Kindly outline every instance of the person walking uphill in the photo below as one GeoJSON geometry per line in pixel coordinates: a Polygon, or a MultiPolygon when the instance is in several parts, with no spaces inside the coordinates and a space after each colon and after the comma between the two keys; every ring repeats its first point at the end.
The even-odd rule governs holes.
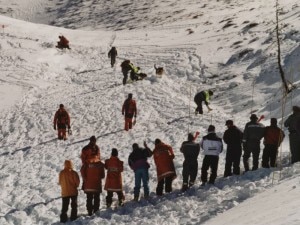
{"type": "Polygon", "coordinates": [[[156,194],[160,197],[163,193],[163,190],[165,186],[165,192],[168,193],[172,191],[172,182],[176,177],[176,173],[174,164],[173,160],[175,157],[172,147],[164,143],[159,139],[155,139],[155,147],[153,151],[154,162],[155,162],[157,173],[157,178],[158,182],[156,190],[156,194]]]}
{"type": "Polygon", "coordinates": [[[122,115],[126,116],[125,117],[125,122],[124,129],[127,131],[133,127],[133,117],[135,117],[136,119],[137,113],[136,101],[132,99],[133,96],[131,92],[130,94],[129,92],[128,97],[124,102],[122,108],[122,115]]]}
{"type": "Polygon", "coordinates": [[[293,113],[285,120],[284,125],[286,127],[288,127],[289,133],[289,139],[291,155],[291,163],[299,162],[300,160],[300,135],[299,131],[300,125],[300,107],[296,106],[293,106],[292,111],[293,109],[293,113]]]}
{"type": "Polygon", "coordinates": [[[60,218],[60,222],[64,223],[68,221],[68,218],[67,213],[70,201],[71,199],[71,218],[70,216],[71,221],[76,220],[77,216],[77,200],[78,192],[77,188],[78,188],[80,182],[79,177],[77,172],[73,170],[73,165],[71,161],[69,160],[65,160],[64,164],[64,168],[59,174],[59,184],[61,187],[62,204],[62,208],[60,218]]]}
{"type": "Polygon", "coordinates": [[[201,141],[200,144],[201,147],[204,151],[204,157],[201,170],[201,176],[202,186],[205,185],[208,179],[207,177],[208,175],[207,171],[210,167],[211,169],[211,174],[208,183],[210,184],[214,184],[217,174],[218,167],[219,155],[223,150],[223,146],[222,139],[217,136],[215,132],[215,126],[211,125],[209,125],[208,130],[208,135],[204,136],[201,141]]]}
{"type": "Polygon", "coordinates": [[[144,147],[146,148],[140,148],[138,144],[134,143],[132,146],[133,151],[130,154],[128,159],[128,163],[131,169],[134,171],[135,175],[134,199],[134,200],[138,202],[140,194],[141,182],[143,182],[144,194],[144,198],[148,198],[149,196],[149,183],[148,185],[149,179],[149,173],[148,171],[150,167],[149,163],[147,162],[147,158],[151,157],[152,156],[152,152],[148,147],[146,143],[144,141],[144,147]]]}
{"type": "Polygon", "coordinates": [[[258,118],[255,113],[250,116],[250,122],[248,122],[245,126],[243,140],[243,145],[244,151],[243,160],[245,171],[245,172],[249,171],[249,164],[248,160],[249,160],[251,153],[253,157],[253,165],[252,170],[256,170],[258,169],[260,150],[260,141],[263,137],[265,128],[264,125],[258,122],[258,118]]]}
{"type": "Polygon", "coordinates": [[[283,140],[285,136],[283,131],[277,126],[277,119],[275,118],[271,118],[270,122],[271,124],[265,128],[264,137],[264,143],[265,147],[263,151],[262,162],[262,167],[267,168],[276,166],[276,161],[278,150],[279,147],[283,140]]]}
{"type": "Polygon", "coordinates": [[[183,179],[182,191],[185,191],[189,188],[194,185],[195,180],[197,176],[198,170],[198,161],[197,159],[200,151],[200,147],[199,143],[195,143],[193,134],[189,133],[188,136],[188,140],[183,142],[180,149],[184,156],[183,169],[182,173],[183,179]]]}
{"type": "Polygon", "coordinates": [[[202,91],[196,94],[194,98],[194,102],[196,103],[197,107],[195,111],[195,114],[200,113],[198,114],[203,114],[203,109],[202,104],[203,100],[208,110],[210,111],[213,110],[209,107],[210,99],[213,94],[214,93],[210,90],[206,90],[208,91],[202,91]]]}
{"type": "Polygon", "coordinates": [[[123,161],[118,158],[118,150],[114,148],[112,150],[110,159],[105,160],[105,168],[107,171],[107,175],[105,184],[104,188],[107,192],[106,203],[108,208],[111,206],[112,202],[113,193],[116,192],[118,196],[119,204],[121,206],[123,206],[124,202],[123,188],[122,183],[123,161]]]}
{"type": "Polygon", "coordinates": [[[108,53],[108,57],[111,58],[111,67],[113,67],[116,61],[116,58],[118,54],[117,53],[116,47],[113,46],[108,53]]]}
{"type": "Polygon", "coordinates": [[[234,124],[232,120],[227,120],[225,125],[229,128],[224,132],[223,140],[227,145],[227,147],[226,158],[224,176],[225,177],[231,176],[232,174],[239,175],[240,173],[240,161],[242,153],[242,148],[243,132],[238,129],[234,124]],[[233,166],[233,171],[232,169],[233,166]]]}
{"type": "Polygon", "coordinates": [[[68,113],[65,109],[63,104],[60,104],[59,109],[56,111],[53,122],[54,130],[56,130],[57,128],[58,134],[58,139],[61,140],[67,140],[67,135],[66,130],[68,127],[68,132],[71,128],[70,123],[70,117],[68,113]]]}

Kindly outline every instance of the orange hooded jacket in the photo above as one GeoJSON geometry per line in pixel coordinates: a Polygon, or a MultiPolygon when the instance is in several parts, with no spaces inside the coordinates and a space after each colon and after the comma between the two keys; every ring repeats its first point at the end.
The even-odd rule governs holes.
{"type": "Polygon", "coordinates": [[[153,152],[154,161],[156,165],[157,172],[157,176],[158,182],[166,177],[172,176],[174,180],[176,178],[176,174],[175,167],[173,162],[174,156],[175,158],[172,147],[163,143],[158,143],[160,144],[156,144],[154,149],[153,152]]]}
{"type": "Polygon", "coordinates": [[[111,156],[111,158],[106,160],[105,161],[105,169],[107,169],[107,174],[106,181],[104,189],[108,191],[118,192],[123,190],[122,181],[122,174],[121,174],[123,171],[123,161],[119,160],[119,158],[114,156],[111,156]]]}
{"type": "Polygon", "coordinates": [[[64,197],[76,196],[78,195],[78,191],[77,189],[80,183],[79,177],[77,172],[73,170],[73,165],[71,161],[69,160],[65,160],[64,166],[64,170],[62,170],[59,174],[59,184],[61,187],[61,196],[64,197]]]}
{"type": "Polygon", "coordinates": [[[86,165],[84,172],[82,173],[84,182],[83,184],[83,188],[84,192],[102,192],[102,184],[101,180],[105,177],[104,164],[100,161],[95,161],[97,162],[92,162],[86,165]]]}

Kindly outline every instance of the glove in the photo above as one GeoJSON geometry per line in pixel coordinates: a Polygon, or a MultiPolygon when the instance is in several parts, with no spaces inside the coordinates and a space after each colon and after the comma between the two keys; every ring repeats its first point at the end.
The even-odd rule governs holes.
{"type": "Polygon", "coordinates": [[[56,130],[56,125],[54,125],[54,130],[56,130]]]}

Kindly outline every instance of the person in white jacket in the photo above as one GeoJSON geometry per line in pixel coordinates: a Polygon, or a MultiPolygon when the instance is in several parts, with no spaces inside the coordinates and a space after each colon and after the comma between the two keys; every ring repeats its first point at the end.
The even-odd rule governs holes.
{"type": "Polygon", "coordinates": [[[223,144],[222,139],[217,136],[215,132],[215,126],[211,125],[209,125],[208,130],[208,134],[202,138],[201,142],[200,143],[201,148],[204,150],[204,155],[201,171],[201,177],[202,185],[203,187],[206,183],[208,179],[208,172],[207,172],[210,167],[211,171],[211,174],[208,183],[210,184],[214,184],[217,174],[218,167],[219,155],[223,150],[223,144]]]}

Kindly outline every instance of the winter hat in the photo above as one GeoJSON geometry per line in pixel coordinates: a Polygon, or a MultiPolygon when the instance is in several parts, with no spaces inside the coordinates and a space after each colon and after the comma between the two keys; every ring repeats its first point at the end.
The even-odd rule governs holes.
{"type": "Polygon", "coordinates": [[[134,94],[130,93],[128,94],[128,98],[132,99],[133,95],[134,94]]]}
{"type": "Polygon", "coordinates": [[[113,147],[111,155],[117,157],[118,155],[118,151],[115,147],[114,149],[113,147]]]}
{"type": "Polygon", "coordinates": [[[257,120],[258,118],[256,114],[252,114],[250,117],[250,120],[257,120]]]}
{"type": "Polygon", "coordinates": [[[211,97],[213,95],[213,91],[209,90],[208,92],[211,97]]]}
{"type": "Polygon", "coordinates": [[[294,113],[299,112],[300,112],[300,107],[296,106],[292,106],[294,107],[292,108],[294,113]]]}
{"type": "Polygon", "coordinates": [[[215,130],[215,126],[213,125],[209,125],[208,130],[208,132],[214,132],[215,130]]]}
{"type": "Polygon", "coordinates": [[[277,119],[275,118],[271,118],[270,122],[272,126],[273,125],[277,125],[277,119]]]}
{"type": "Polygon", "coordinates": [[[133,150],[140,148],[138,147],[140,146],[136,143],[135,142],[132,146],[133,150]]]}
{"type": "Polygon", "coordinates": [[[194,139],[194,135],[191,133],[189,133],[188,136],[188,141],[193,141],[194,139]]]}
{"type": "Polygon", "coordinates": [[[59,107],[62,108],[65,106],[62,104],[60,104],[59,107]]]}
{"type": "Polygon", "coordinates": [[[95,141],[96,141],[96,137],[95,136],[91,136],[90,138],[90,142],[95,141]]]}
{"type": "Polygon", "coordinates": [[[155,145],[162,143],[161,142],[161,140],[159,139],[155,139],[155,145]]]}
{"type": "Polygon", "coordinates": [[[233,125],[233,121],[231,120],[227,120],[225,124],[227,127],[227,125],[231,125],[232,126],[233,125]]]}

